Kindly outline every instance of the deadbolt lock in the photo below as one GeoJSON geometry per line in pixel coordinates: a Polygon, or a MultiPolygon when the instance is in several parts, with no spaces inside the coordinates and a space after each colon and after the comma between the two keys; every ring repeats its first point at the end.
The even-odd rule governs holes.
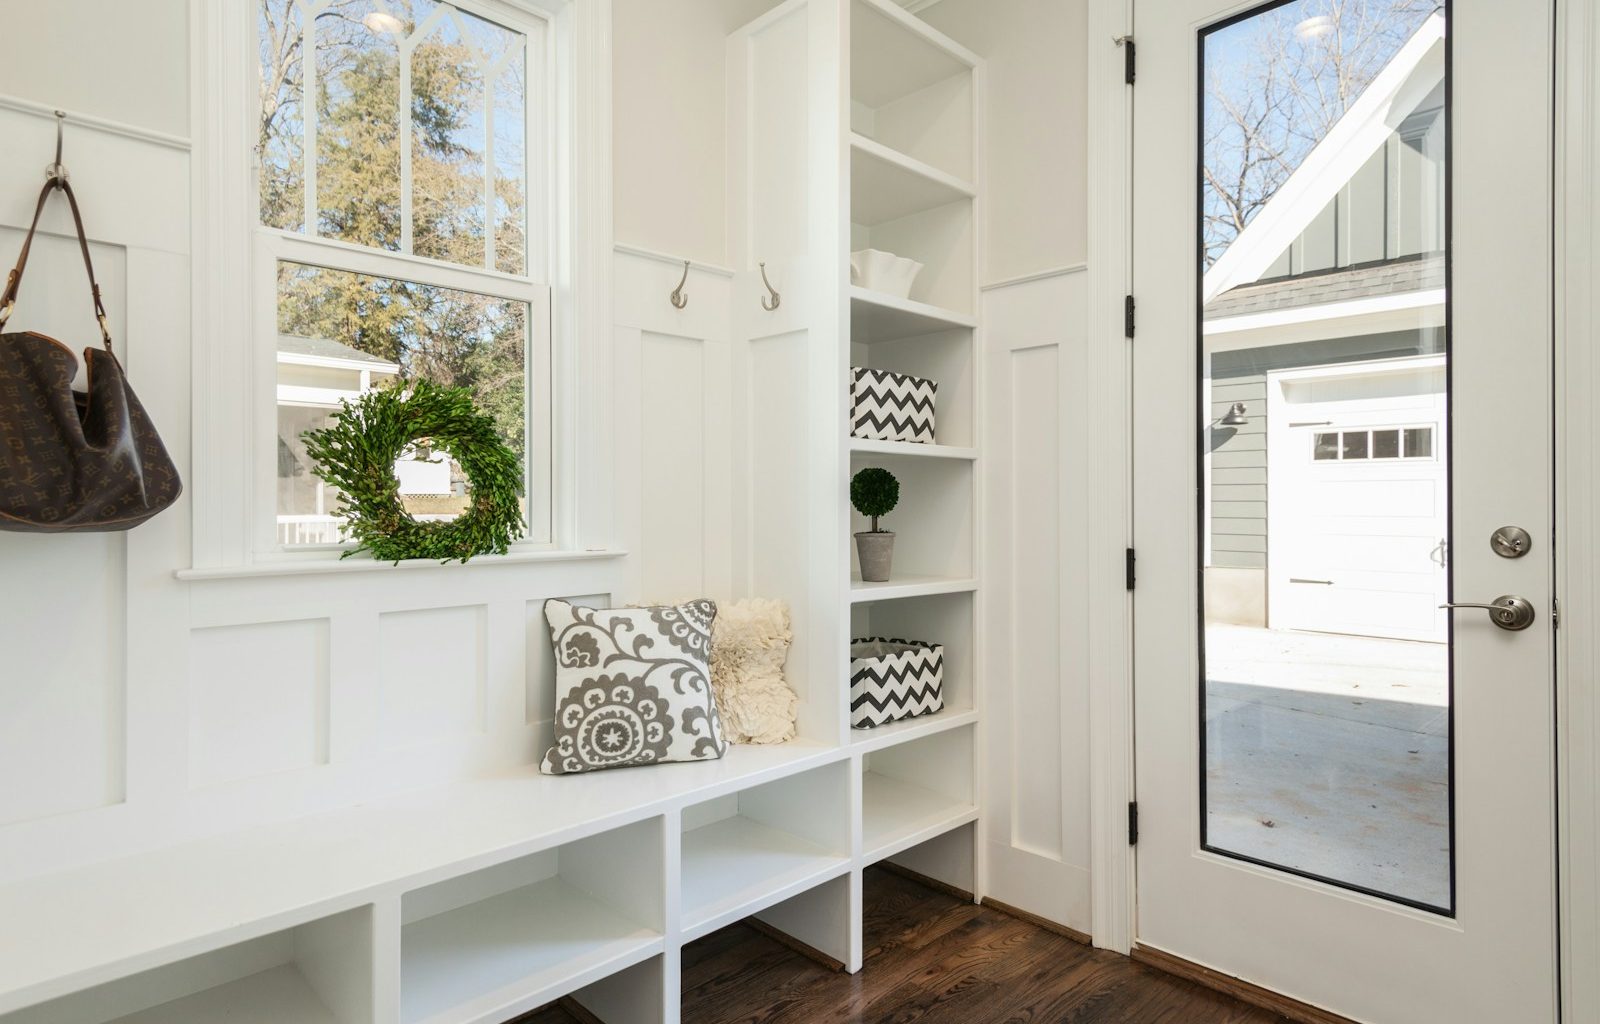
{"type": "Polygon", "coordinates": [[[1493,533],[1490,541],[1492,550],[1501,557],[1512,559],[1523,557],[1531,550],[1532,542],[1531,535],[1524,529],[1514,526],[1503,526],[1493,533]]]}

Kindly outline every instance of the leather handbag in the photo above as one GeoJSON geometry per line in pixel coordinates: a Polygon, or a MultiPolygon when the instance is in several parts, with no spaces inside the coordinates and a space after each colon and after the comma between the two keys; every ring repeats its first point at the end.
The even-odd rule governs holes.
{"type": "Polygon", "coordinates": [[[0,328],[12,314],[38,222],[52,191],[60,189],[68,201],[89,279],[104,349],[85,348],[88,393],[76,393],[71,386],[78,367],[74,352],[58,341],[34,332],[0,333],[0,530],[32,532],[127,531],[174,504],[182,491],[180,476],[152,422],[134,393],[113,350],[108,323],[76,198],[65,177],[53,177],[44,187],[20,253],[0,301],[0,328]]]}

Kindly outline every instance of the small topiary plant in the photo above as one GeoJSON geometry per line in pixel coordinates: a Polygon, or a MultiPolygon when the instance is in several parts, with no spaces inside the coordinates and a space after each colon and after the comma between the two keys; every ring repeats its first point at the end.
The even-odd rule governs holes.
{"type": "Polygon", "coordinates": [[[879,518],[886,515],[896,507],[899,499],[899,482],[889,470],[876,467],[861,469],[852,479],[850,490],[851,503],[860,514],[869,518],[871,522],[871,532],[880,534],[879,518]]]}

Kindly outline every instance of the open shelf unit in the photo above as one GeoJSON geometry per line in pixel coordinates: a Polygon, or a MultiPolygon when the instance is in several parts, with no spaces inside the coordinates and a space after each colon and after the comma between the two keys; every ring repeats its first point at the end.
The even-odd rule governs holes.
{"type": "MultiPolygon", "coordinates": [[[[978,113],[983,74],[982,61],[888,0],[850,0],[850,123],[840,143],[848,149],[848,250],[877,247],[925,264],[907,297],[885,294],[853,281],[844,292],[850,330],[842,353],[848,366],[886,370],[936,381],[935,444],[844,438],[845,481],[865,467],[885,467],[899,480],[899,504],[882,522],[897,535],[889,581],[863,582],[853,549],[842,584],[850,610],[848,636],[930,641],[943,645],[943,708],[936,712],[849,734],[861,771],[861,859],[868,864],[890,859],[975,893],[979,830],[976,742],[982,705],[979,689],[981,654],[980,488],[984,466],[981,407],[982,335],[977,277],[977,242],[983,209],[978,113]]],[[[852,534],[870,525],[852,510],[849,521],[852,534]]]]}
{"type": "MultiPolygon", "coordinates": [[[[977,688],[980,641],[979,488],[983,467],[976,239],[982,208],[977,112],[982,82],[981,61],[890,2],[850,0],[850,121],[841,144],[848,147],[850,250],[870,245],[926,264],[907,297],[888,295],[853,283],[844,292],[850,328],[842,353],[848,366],[886,370],[936,381],[935,444],[844,438],[846,479],[865,467],[885,467],[900,481],[899,505],[882,523],[897,534],[889,581],[863,582],[853,549],[843,587],[850,606],[848,636],[931,641],[943,645],[943,709],[870,729],[850,729],[849,742],[861,765],[861,856],[864,864],[906,855],[919,870],[976,892],[976,738],[981,704],[977,688]]],[[[869,527],[852,509],[848,519],[852,533],[869,527]]]]}
{"type": "Polygon", "coordinates": [[[973,180],[978,164],[976,117],[978,82],[974,71],[980,63],[975,56],[892,3],[873,0],[850,0],[850,130],[960,180],[973,180]]]}
{"type": "Polygon", "coordinates": [[[901,153],[859,134],[852,134],[850,142],[852,219],[858,223],[873,225],[896,220],[939,207],[972,199],[976,193],[972,185],[931,165],[901,153]]]}
{"type": "Polygon", "coordinates": [[[863,860],[872,864],[977,820],[978,812],[970,764],[974,758],[972,726],[932,733],[873,751],[862,758],[863,860]]]}
{"type": "Polygon", "coordinates": [[[839,875],[850,868],[848,817],[836,811],[849,803],[848,777],[842,764],[834,764],[688,808],[683,814],[682,867],[683,934],[686,940],[699,937],[839,875]]]}
{"type": "Polygon", "coordinates": [[[942,331],[974,328],[977,324],[976,317],[852,285],[850,289],[851,313],[851,336],[854,344],[865,345],[918,337],[942,331]]]}
{"type": "Polygon", "coordinates": [[[407,893],[402,897],[401,976],[401,1024],[493,1024],[532,1009],[664,951],[662,819],[654,818],[407,893]]]}
{"type": "Polygon", "coordinates": [[[246,1024],[366,1024],[379,1011],[374,1001],[373,919],[370,907],[362,907],[298,926],[215,947],[190,958],[121,977],[11,1014],[0,1014],[5,1024],[209,1024],[221,1020],[246,1024]]]}

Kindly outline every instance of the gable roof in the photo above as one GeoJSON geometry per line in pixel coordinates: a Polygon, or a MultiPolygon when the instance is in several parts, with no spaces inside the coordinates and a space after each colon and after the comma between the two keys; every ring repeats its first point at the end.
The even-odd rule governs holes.
{"type": "Polygon", "coordinates": [[[1241,285],[1231,289],[1208,304],[1203,312],[1206,321],[1273,311],[1321,306],[1382,296],[1442,290],[1445,285],[1444,258],[1437,253],[1241,285]]]}
{"type": "Polygon", "coordinates": [[[1405,120],[1443,81],[1445,20],[1441,13],[1430,15],[1272,197],[1203,276],[1202,303],[1207,304],[1232,288],[1256,282],[1405,120]]]}
{"type": "Polygon", "coordinates": [[[308,337],[296,335],[279,335],[277,349],[280,355],[299,356],[321,361],[331,361],[343,364],[357,364],[398,373],[398,364],[333,340],[319,337],[308,337]]]}

